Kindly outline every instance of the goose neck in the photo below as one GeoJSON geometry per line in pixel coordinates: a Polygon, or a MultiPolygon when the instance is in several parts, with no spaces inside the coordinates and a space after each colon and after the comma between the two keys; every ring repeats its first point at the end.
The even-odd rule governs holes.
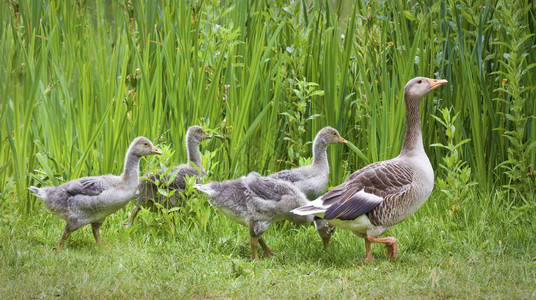
{"type": "Polygon", "coordinates": [[[201,156],[199,152],[199,143],[197,143],[188,139],[187,140],[187,145],[186,143],[188,161],[192,161],[203,174],[204,171],[202,167],[202,160],[201,156]]]}
{"type": "Polygon", "coordinates": [[[124,182],[136,184],[138,182],[139,176],[139,162],[141,157],[129,151],[126,156],[125,160],[123,173],[122,175],[122,179],[124,182]]]}
{"type": "Polygon", "coordinates": [[[424,152],[424,148],[423,144],[421,128],[420,109],[420,99],[413,99],[405,99],[406,107],[406,129],[404,141],[403,146],[401,151],[401,155],[410,155],[416,153],[424,152]]]}
{"type": "Polygon", "coordinates": [[[327,154],[326,150],[328,146],[324,143],[317,137],[315,139],[313,143],[313,160],[312,164],[315,165],[327,165],[328,163],[327,158],[327,154]]]}

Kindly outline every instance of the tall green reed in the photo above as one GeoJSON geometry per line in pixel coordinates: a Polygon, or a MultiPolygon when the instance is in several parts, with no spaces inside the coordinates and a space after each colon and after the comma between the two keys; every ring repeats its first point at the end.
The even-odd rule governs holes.
{"type": "Polygon", "coordinates": [[[529,64],[526,59],[528,55],[525,44],[535,35],[528,32],[527,27],[519,25],[530,9],[524,6],[520,0],[512,3],[499,2],[499,14],[506,24],[503,29],[510,39],[511,43],[497,42],[509,51],[503,55],[504,59],[498,61],[505,69],[493,73],[503,77],[502,86],[496,89],[497,96],[496,100],[505,104],[506,111],[498,113],[504,116],[504,122],[499,129],[507,140],[507,159],[498,166],[505,171],[508,181],[504,186],[510,190],[523,203],[536,207],[535,194],[536,179],[531,162],[536,154],[536,141],[527,139],[528,124],[530,117],[526,112],[525,107],[527,100],[528,90],[536,88],[529,84],[531,69],[536,67],[536,63],[529,64]]]}
{"type": "MultiPolygon", "coordinates": [[[[508,19],[497,14],[502,2],[409,2],[393,1],[388,5],[362,1],[333,7],[326,1],[297,1],[292,4],[277,1],[195,2],[165,0],[160,3],[140,1],[57,2],[13,1],[0,3],[1,29],[0,136],[2,140],[0,159],[0,179],[2,200],[11,199],[21,211],[30,212],[37,202],[25,189],[32,184],[57,184],[80,176],[121,172],[124,153],[130,141],[137,135],[144,135],[156,142],[169,144],[176,150],[171,161],[184,161],[183,140],[188,125],[202,124],[222,138],[207,141],[204,149],[215,153],[211,159],[218,162],[211,177],[215,180],[235,178],[253,170],[266,174],[285,167],[281,162],[290,161],[289,148],[293,145],[284,139],[288,124],[284,113],[292,113],[293,81],[306,80],[325,92],[311,97],[304,112],[305,132],[300,137],[303,142],[311,141],[319,129],[327,125],[337,128],[350,143],[350,147],[329,148],[332,186],[338,184],[351,172],[371,162],[396,156],[400,150],[404,129],[403,85],[416,75],[446,78],[449,83],[426,98],[421,105],[425,146],[435,143],[448,144],[441,125],[431,117],[444,108],[451,108],[458,116],[453,140],[472,140],[459,148],[483,190],[499,189],[510,180],[498,165],[508,160],[509,138],[495,129],[512,129],[512,123],[503,117],[515,105],[508,101],[494,101],[502,87],[502,72],[507,73],[505,54],[512,52],[505,44],[523,40],[519,52],[526,56],[522,66],[525,70],[535,60],[534,35],[527,34],[536,22],[531,9],[519,19],[522,30],[516,33],[507,32],[508,19]]],[[[524,141],[532,141],[536,132],[536,104],[526,100],[521,111],[526,118],[524,141]]],[[[518,88],[525,99],[534,99],[534,69],[528,68],[518,88]]],[[[439,168],[445,149],[426,147],[438,176],[445,176],[439,168]]],[[[534,155],[527,155],[526,170],[534,169],[536,162],[534,155]]],[[[303,156],[311,156],[309,148],[304,146],[303,156]]],[[[518,2],[521,7],[531,5],[527,0],[518,2]]]]}

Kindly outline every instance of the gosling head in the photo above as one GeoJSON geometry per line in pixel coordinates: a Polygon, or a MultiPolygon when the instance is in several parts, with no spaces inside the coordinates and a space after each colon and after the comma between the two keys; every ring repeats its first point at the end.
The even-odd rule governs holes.
{"type": "Polygon", "coordinates": [[[207,139],[212,138],[212,136],[205,132],[203,128],[199,126],[195,125],[190,127],[189,128],[186,134],[186,139],[187,143],[194,143],[198,144],[202,142],[203,140],[207,139]]]}
{"type": "Polygon", "coordinates": [[[319,139],[319,141],[326,145],[343,143],[347,145],[347,141],[343,138],[342,138],[337,130],[329,126],[327,126],[320,130],[317,135],[316,139],[319,139]]]}
{"type": "Polygon", "coordinates": [[[424,77],[417,77],[410,80],[406,85],[404,89],[404,99],[412,99],[419,100],[423,98],[427,94],[434,89],[442,85],[447,83],[448,81],[444,79],[432,79],[424,77]]]}
{"type": "Polygon", "coordinates": [[[317,231],[322,240],[324,248],[325,249],[328,247],[330,239],[333,234],[335,230],[335,227],[331,225],[325,220],[316,216],[314,216],[314,224],[317,231]]]}
{"type": "Polygon", "coordinates": [[[145,137],[141,136],[134,139],[129,148],[129,151],[138,156],[143,156],[155,154],[158,155],[162,155],[162,152],[154,146],[150,140],[145,137]]]}

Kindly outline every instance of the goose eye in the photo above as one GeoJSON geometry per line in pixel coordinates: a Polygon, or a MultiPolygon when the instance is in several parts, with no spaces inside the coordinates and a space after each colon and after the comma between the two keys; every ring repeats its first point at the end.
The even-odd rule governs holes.
{"type": "Polygon", "coordinates": [[[422,80],[418,80],[418,83],[421,84],[422,82],[422,80]]]}
{"type": "Polygon", "coordinates": [[[148,146],[148,143],[145,142],[144,145],[148,146]]]}

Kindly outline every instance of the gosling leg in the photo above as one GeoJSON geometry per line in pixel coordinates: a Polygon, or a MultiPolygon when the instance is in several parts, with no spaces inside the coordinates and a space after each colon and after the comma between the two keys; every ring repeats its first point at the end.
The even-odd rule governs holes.
{"type": "Polygon", "coordinates": [[[129,227],[132,225],[134,219],[137,215],[139,211],[139,207],[138,206],[134,206],[129,219],[126,224],[125,222],[123,225],[128,228],[129,227]]]}
{"type": "Polygon", "coordinates": [[[58,246],[54,248],[53,249],[57,252],[63,251],[62,250],[63,246],[65,242],[68,238],[69,237],[71,232],[67,230],[67,227],[66,227],[63,233],[62,237],[58,246]]]}
{"type": "Polygon", "coordinates": [[[270,249],[265,242],[262,237],[259,237],[258,240],[263,250],[263,254],[268,257],[271,258],[275,255],[274,254],[270,249]]]}
{"type": "Polygon", "coordinates": [[[258,238],[252,237],[250,237],[250,244],[252,251],[252,260],[259,261],[257,249],[258,243],[258,238]]]}
{"type": "Polygon", "coordinates": [[[102,223],[91,223],[93,235],[95,239],[97,244],[99,244],[101,242],[100,237],[99,228],[101,227],[102,223]]]}

